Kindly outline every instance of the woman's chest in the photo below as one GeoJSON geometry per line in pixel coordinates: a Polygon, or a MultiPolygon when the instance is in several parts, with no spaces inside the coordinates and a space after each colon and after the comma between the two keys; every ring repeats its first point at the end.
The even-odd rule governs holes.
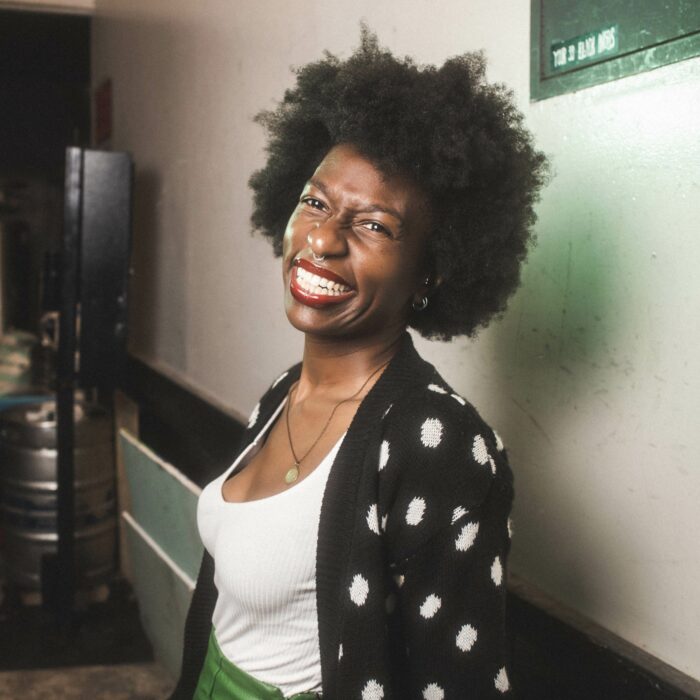
{"type": "MultiPolygon", "coordinates": [[[[218,588],[245,600],[259,600],[259,589],[277,601],[315,586],[316,549],[322,505],[329,476],[342,440],[339,440],[328,452],[310,475],[292,487],[268,497],[232,502],[225,499],[223,476],[208,485],[201,495],[198,510],[198,526],[205,546],[216,562],[216,580],[218,588]]],[[[249,465],[230,482],[234,482],[249,469],[249,465]]]]}
{"type": "Polygon", "coordinates": [[[249,508],[250,504],[236,505],[235,511],[222,513],[215,529],[215,535],[210,543],[216,566],[215,578],[218,590],[237,599],[239,604],[256,608],[261,605],[276,608],[288,602],[290,598],[306,591],[315,590],[316,562],[316,547],[320,509],[320,497],[317,503],[311,500],[294,504],[279,503],[269,508],[249,508]]]}
{"type": "Polygon", "coordinates": [[[251,448],[234,475],[223,483],[222,492],[225,500],[231,502],[243,502],[267,498],[296,487],[314,473],[345,432],[350,424],[355,407],[343,407],[328,420],[327,412],[322,411],[307,417],[302,421],[290,421],[283,410],[267,434],[260,436],[259,443],[251,448]]]}

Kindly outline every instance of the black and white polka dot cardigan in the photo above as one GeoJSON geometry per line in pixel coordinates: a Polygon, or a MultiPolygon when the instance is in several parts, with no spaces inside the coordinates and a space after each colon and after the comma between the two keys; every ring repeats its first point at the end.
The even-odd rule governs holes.
{"type": "MultiPolygon", "coordinates": [[[[512,475],[499,439],[468,402],[453,392],[431,365],[420,358],[407,333],[401,348],[358,409],[331,470],[322,505],[317,548],[317,601],[324,700],[449,700],[511,697],[505,626],[506,558],[510,547],[508,518],[513,496],[512,475]]],[[[216,597],[211,556],[205,553],[186,627],[182,674],[173,698],[191,698],[204,659],[216,597]]],[[[254,411],[242,441],[241,450],[255,437],[301,372],[298,364],[276,380],[254,411]]]]}

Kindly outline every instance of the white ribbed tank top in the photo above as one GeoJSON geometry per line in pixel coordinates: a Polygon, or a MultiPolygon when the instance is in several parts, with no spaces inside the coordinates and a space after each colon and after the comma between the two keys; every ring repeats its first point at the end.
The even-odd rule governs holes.
{"type": "Polygon", "coordinates": [[[336,444],[312,473],[297,484],[278,494],[254,501],[231,503],[224,500],[222,493],[223,484],[233,470],[245,459],[250,460],[260,447],[269,429],[282,410],[286,398],[249,446],[226,472],[205,487],[199,499],[197,517],[201,539],[215,562],[215,580],[218,596],[212,620],[217,641],[224,655],[240,668],[259,680],[279,687],[285,696],[306,691],[321,692],[321,672],[316,597],[316,549],[322,497],[330,469],[344,436],[336,444]]]}

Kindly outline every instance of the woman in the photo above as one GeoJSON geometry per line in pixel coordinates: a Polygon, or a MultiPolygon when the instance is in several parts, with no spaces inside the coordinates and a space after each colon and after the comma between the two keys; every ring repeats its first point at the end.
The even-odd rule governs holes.
{"type": "Polygon", "coordinates": [[[517,285],[534,218],[532,206],[543,180],[544,157],[535,150],[506,89],[484,83],[484,63],[479,53],[452,59],[439,68],[420,68],[381,49],[365,29],[360,48],[345,62],[331,56],[298,70],[297,83],[276,110],[259,116],[271,135],[267,165],[250,179],[255,196],[254,224],[282,255],[286,313],[293,326],[305,334],[303,361],[276,379],[253,412],[235,465],[204,489],[197,512],[205,553],[188,620],[182,674],[175,698],[315,698],[346,700],[484,698],[511,695],[504,620],[506,558],[509,548],[508,516],[512,501],[512,477],[501,442],[467,401],[452,390],[432,366],[418,356],[406,331],[408,325],[427,337],[443,339],[472,334],[502,310],[517,285]]]}

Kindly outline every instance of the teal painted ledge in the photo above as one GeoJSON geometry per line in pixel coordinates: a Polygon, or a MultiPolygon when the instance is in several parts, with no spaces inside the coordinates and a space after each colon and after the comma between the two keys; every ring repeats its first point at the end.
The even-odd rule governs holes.
{"type": "Polygon", "coordinates": [[[196,579],[200,564],[203,550],[196,523],[196,510],[200,489],[171,465],[163,461],[146,446],[127,431],[122,429],[119,434],[131,502],[131,513],[138,524],[179,568],[191,579],[196,579]]]}
{"type": "Polygon", "coordinates": [[[139,604],[140,617],[144,629],[153,647],[156,658],[166,669],[173,679],[178,678],[181,662],[185,621],[195,583],[190,577],[177,566],[139,524],[126,511],[121,515],[125,523],[126,539],[133,567],[133,585],[139,604]]]}

